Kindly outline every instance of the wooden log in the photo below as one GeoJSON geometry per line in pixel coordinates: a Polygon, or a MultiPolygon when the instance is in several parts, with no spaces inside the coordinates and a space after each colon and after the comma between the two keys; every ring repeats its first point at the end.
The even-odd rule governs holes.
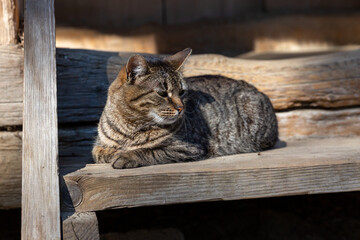
{"type": "Polygon", "coordinates": [[[315,139],[303,141],[288,142],[286,147],[271,150],[260,153],[251,153],[222,157],[196,162],[171,164],[121,170],[112,169],[110,165],[93,164],[73,173],[64,176],[65,181],[73,181],[77,183],[82,194],[82,202],[75,208],[77,212],[92,211],[117,208],[206,201],[244,199],[253,198],[336,192],[356,191],[360,189],[360,137],[355,138],[331,139],[315,139]]]}
{"type": "Polygon", "coordinates": [[[18,16],[16,10],[16,5],[15,0],[3,0],[1,1],[0,2],[0,45],[16,44],[17,42],[17,34],[19,22],[18,16]]]}
{"type": "MultiPolygon", "coordinates": [[[[321,108],[335,108],[360,105],[360,66],[359,50],[326,55],[295,59],[267,61],[258,61],[229,58],[218,55],[195,55],[190,57],[184,69],[185,76],[196,76],[206,74],[219,74],[237,79],[243,79],[253,84],[268,95],[272,101],[275,109],[280,110],[291,108],[316,107],[321,108]]],[[[108,85],[116,76],[120,68],[126,63],[130,53],[119,54],[81,50],[76,51],[63,49],[59,49],[57,54],[59,87],[58,97],[59,103],[59,119],[63,122],[97,121],[102,111],[106,98],[106,93],[108,85]]]]}
{"type": "Polygon", "coordinates": [[[17,131],[13,132],[0,132],[0,209],[17,208],[21,207],[21,153],[22,143],[21,139],[22,135],[22,132],[17,131]]]}
{"type": "MultiPolygon", "coordinates": [[[[251,51],[259,52],[270,51],[292,51],[296,52],[320,50],[330,50],[334,47],[349,45],[360,45],[360,13],[308,14],[277,15],[269,14],[258,15],[254,18],[248,18],[244,22],[244,14],[239,14],[241,5],[255,6],[260,2],[252,1],[231,1],[236,6],[232,8],[242,21],[211,21],[193,22],[176,26],[166,25],[149,25],[136,28],[130,28],[118,30],[112,27],[111,32],[104,32],[103,29],[97,30],[83,27],[74,29],[63,25],[57,28],[57,47],[66,48],[83,48],[97,50],[122,52],[127,51],[134,52],[161,53],[173,53],[187,47],[192,47],[196,54],[205,53],[215,53],[230,56],[236,56],[251,51]]],[[[201,15],[183,16],[178,21],[197,18],[201,15]]],[[[180,9],[189,5],[181,1],[180,9]]],[[[188,7],[188,11],[194,11],[193,7],[188,7]]],[[[211,1],[210,6],[215,1],[211,1]]],[[[202,14],[207,14],[205,10],[202,14]]]]}
{"type": "MultiPolygon", "coordinates": [[[[281,60],[249,60],[230,58],[218,55],[194,55],[189,59],[184,72],[185,76],[196,76],[206,74],[219,74],[237,79],[243,79],[253,84],[261,90],[268,94],[272,101],[275,109],[280,110],[311,107],[322,108],[336,108],[360,105],[360,59],[359,55],[360,50],[355,50],[318,56],[281,60]]],[[[116,76],[119,70],[126,62],[131,53],[100,52],[84,50],[57,49],[58,100],[58,113],[60,122],[85,122],[98,121],[106,100],[107,89],[110,83],[116,76]]],[[[8,79],[0,78],[9,89],[15,93],[8,96],[9,100],[5,98],[0,106],[0,112],[6,112],[5,116],[0,115],[0,127],[10,123],[14,125],[20,122],[21,105],[18,100],[21,95],[20,82],[8,79]]],[[[21,63],[14,63],[17,67],[13,65],[11,69],[21,69],[21,63]]],[[[16,50],[18,58],[19,50],[16,50]]]]}
{"type": "Polygon", "coordinates": [[[62,220],[63,240],[73,240],[86,239],[93,240],[100,239],[98,224],[97,218],[95,212],[86,212],[84,213],[62,213],[62,220]]]}
{"type": "Polygon", "coordinates": [[[360,108],[353,108],[355,109],[335,110],[298,110],[294,111],[277,113],[277,116],[279,127],[280,138],[285,139],[296,138],[319,137],[353,136],[360,136],[360,108]]]}
{"type": "MultiPolygon", "coordinates": [[[[308,137],[328,138],[329,137],[351,137],[360,136],[359,128],[360,118],[360,108],[355,109],[337,110],[299,110],[277,113],[279,123],[280,139],[287,141],[297,138],[304,139],[308,137]]],[[[12,208],[21,206],[21,132],[0,132],[0,208],[12,208]]],[[[91,150],[97,131],[96,125],[83,125],[85,126],[59,128],[59,155],[60,173],[64,175],[84,167],[88,164],[94,163],[91,156],[91,150]]]]}
{"type": "Polygon", "coordinates": [[[59,186],[58,163],[58,140],[56,84],[55,34],[54,4],[53,0],[27,0],[25,10],[25,47],[24,68],[24,103],[23,136],[22,161],[22,228],[21,233],[22,239],[61,239],[60,222],[60,201],[59,186]]]}

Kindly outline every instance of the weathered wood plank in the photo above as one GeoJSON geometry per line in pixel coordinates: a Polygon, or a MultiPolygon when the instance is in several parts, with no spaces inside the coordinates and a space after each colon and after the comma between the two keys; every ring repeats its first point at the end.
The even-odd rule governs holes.
{"type": "Polygon", "coordinates": [[[220,20],[238,19],[242,16],[250,14],[259,13],[262,11],[260,1],[245,1],[223,0],[215,0],[211,1],[203,0],[179,1],[175,0],[166,0],[164,6],[166,13],[166,23],[171,24],[178,24],[198,21],[201,20],[217,20],[222,19],[220,20]]]}
{"type": "Polygon", "coordinates": [[[17,131],[15,132],[0,132],[0,209],[15,208],[19,208],[21,205],[21,153],[22,143],[21,139],[22,135],[22,132],[17,131]]]}
{"type": "Polygon", "coordinates": [[[61,239],[60,224],[60,206],[58,164],[58,144],[56,82],[55,40],[54,3],[52,0],[37,0],[35,1],[27,0],[25,10],[25,32],[24,83],[24,108],[22,162],[22,239],[61,239]]]}
{"type": "MultiPolygon", "coordinates": [[[[321,108],[336,108],[360,105],[360,50],[356,50],[317,56],[294,59],[278,60],[249,60],[229,58],[218,55],[195,55],[190,58],[185,68],[185,76],[193,76],[207,74],[219,74],[237,79],[244,79],[253,84],[263,91],[268,94],[277,110],[282,110],[290,108],[316,107],[321,108]]],[[[131,53],[102,52],[82,50],[57,49],[58,100],[58,113],[60,122],[98,121],[106,100],[107,88],[109,84],[116,76],[119,70],[126,62],[131,53]]],[[[10,90],[8,95],[4,89],[0,91],[8,97],[1,100],[5,104],[0,103],[0,112],[7,112],[4,116],[0,115],[0,127],[9,124],[15,125],[20,122],[21,104],[18,103],[21,96],[20,85],[21,81],[17,75],[16,82],[0,77],[1,82],[10,90]],[[11,103],[11,108],[6,103],[11,103]]],[[[21,71],[21,63],[15,63],[19,66],[13,68],[16,74],[21,71]]],[[[16,60],[19,55],[19,50],[17,50],[16,60]]]]}
{"type": "Polygon", "coordinates": [[[92,212],[86,212],[84,213],[73,213],[75,214],[67,213],[62,213],[63,240],[73,240],[86,239],[93,240],[100,239],[98,224],[96,213],[92,212]]]}
{"type": "Polygon", "coordinates": [[[119,1],[115,0],[104,0],[100,2],[97,0],[77,1],[67,0],[62,0],[60,1],[55,1],[56,16],[56,20],[60,25],[77,26],[86,26],[92,28],[98,28],[103,30],[115,28],[115,29],[128,28],[145,24],[153,23],[158,24],[162,24],[162,0],[149,0],[145,1],[141,0],[125,0],[119,1]]]}
{"type": "Polygon", "coordinates": [[[0,126],[21,125],[22,123],[22,114],[23,74],[24,56],[23,49],[16,45],[0,46],[0,111],[0,126]]]}
{"type": "MultiPolygon", "coordinates": [[[[323,138],[339,136],[345,137],[360,136],[360,108],[355,109],[339,110],[299,110],[277,113],[279,122],[280,138],[287,141],[295,138],[318,137],[323,138]]],[[[21,199],[21,132],[0,132],[0,208],[7,208],[20,207],[21,199]]],[[[93,163],[91,152],[92,147],[97,130],[95,125],[89,125],[85,126],[59,128],[59,147],[60,173],[66,174],[81,168],[85,167],[85,165],[93,163]]]]}
{"type": "Polygon", "coordinates": [[[302,141],[288,142],[286,147],[258,153],[242,154],[216,158],[197,162],[160,165],[133,169],[119,170],[112,169],[109,165],[92,164],[83,169],[64,176],[65,181],[73,181],[77,183],[82,196],[82,202],[74,209],[79,212],[128,207],[155,205],[202,201],[229,200],[290,195],[353,191],[360,190],[360,138],[346,138],[342,139],[317,139],[302,141]]]}
{"type": "Polygon", "coordinates": [[[277,113],[277,117],[278,121],[280,138],[284,139],[295,138],[317,137],[360,136],[360,108],[353,108],[355,109],[333,110],[298,110],[294,111],[277,113]]]}
{"type": "Polygon", "coordinates": [[[15,0],[3,0],[1,1],[0,2],[0,45],[15,44],[17,43],[17,33],[19,21],[18,16],[16,12],[16,5],[15,0]]]}
{"type": "MultiPolygon", "coordinates": [[[[301,51],[330,50],[335,46],[360,45],[360,13],[309,14],[303,15],[296,14],[290,15],[277,15],[270,14],[258,15],[254,18],[247,18],[244,22],[244,14],[239,14],[241,5],[249,4],[256,6],[260,1],[234,1],[230,4],[239,5],[231,8],[242,21],[211,21],[211,25],[206,21],[177,25],[176,27],[169,25],[150,25],[134,28],[123,29],[119,30],[112,28],[110,32],[105,32],[101,29],[97,30],[86,28],[71,28],[64,26],[57,27],[57,46],[64,48],[83,48],[97,50],[122,52],[126,51],[135,52],[160,53],[173,53],[187,47],[192,47],[195,53],[215,53],[234,56],[250,51],[260,52],[269,51],[301,51]]],[[[189,13],[197,6],[191,6],[187,3],[172,1],[180,5],[180,9],[186,7],[189,13]]],[[[181,16],[182,20],[186,18],[193,19],[204,17],[205,11],[199,15],[193,15],[181,16]]],[[[217,1],[210,1],[210,5],[217,1]]],[[[295,1],[289,1],[290,4],[295,1]]]]}

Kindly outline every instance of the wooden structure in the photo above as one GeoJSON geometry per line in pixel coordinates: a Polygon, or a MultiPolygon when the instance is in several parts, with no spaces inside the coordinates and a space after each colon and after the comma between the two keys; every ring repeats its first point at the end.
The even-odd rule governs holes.
{"type": "Polygon", "coordinates": [[[333,192],[360,191],[360,50],[343,51],[315,56],[282,60],[255,60],[232,58],[216,55],[195,55],[190,58],[185,69],[185,76],[208,74],[220,74],[238,79],[245,79],[269,95],[277,111],[282,142],[278,143],[277,148],[265,152],[245,154],[216,158],[198,162],[163,165],[124,170],[114,170],[106,165],[92,165],[90,152],[98,120],[105,102],[107,88],[131,53],[102,52],[83,50],[55,49],[54,5],[52,0],[26,1],[25,24],[25,42],[24,50],[19,42],[16,30],[18,24],[14,0],[5,0],[1,5],[13,17],[7,17],[6,28],[0,23],[0,31],[9,33],[0,42],[0,99],[0,162],[0,170],[0,208],[22,207],[22,239],[60,239],[62,225],[62,238],[67,239],[99,239],[98,225],[95,212],[106,209],[190,202],[224,200],[333,192]]]}

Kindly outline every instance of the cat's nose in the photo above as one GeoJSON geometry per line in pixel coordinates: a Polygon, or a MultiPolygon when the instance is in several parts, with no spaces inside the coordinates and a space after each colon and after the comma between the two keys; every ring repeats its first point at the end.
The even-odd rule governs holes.
{"type": "Polygon", "coordinates": [[[175,107],[178,112],[181,113],[183,110],[184,109],[183,106],[179,106],[179,105],[175,107]]]}

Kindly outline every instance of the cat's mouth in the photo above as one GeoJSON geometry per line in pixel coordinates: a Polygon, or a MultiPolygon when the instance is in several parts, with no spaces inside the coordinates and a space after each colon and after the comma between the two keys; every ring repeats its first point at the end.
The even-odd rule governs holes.
{"type": "Polygon", "coordinates": [[[170,113],[165,111],[159,114],[154,111],[151,111],[149,114],[149,116],[155,123],[163,125],[170,124],[171,124],[177,121],[183,114],[183,112],[174,112],[170,113]]]}

